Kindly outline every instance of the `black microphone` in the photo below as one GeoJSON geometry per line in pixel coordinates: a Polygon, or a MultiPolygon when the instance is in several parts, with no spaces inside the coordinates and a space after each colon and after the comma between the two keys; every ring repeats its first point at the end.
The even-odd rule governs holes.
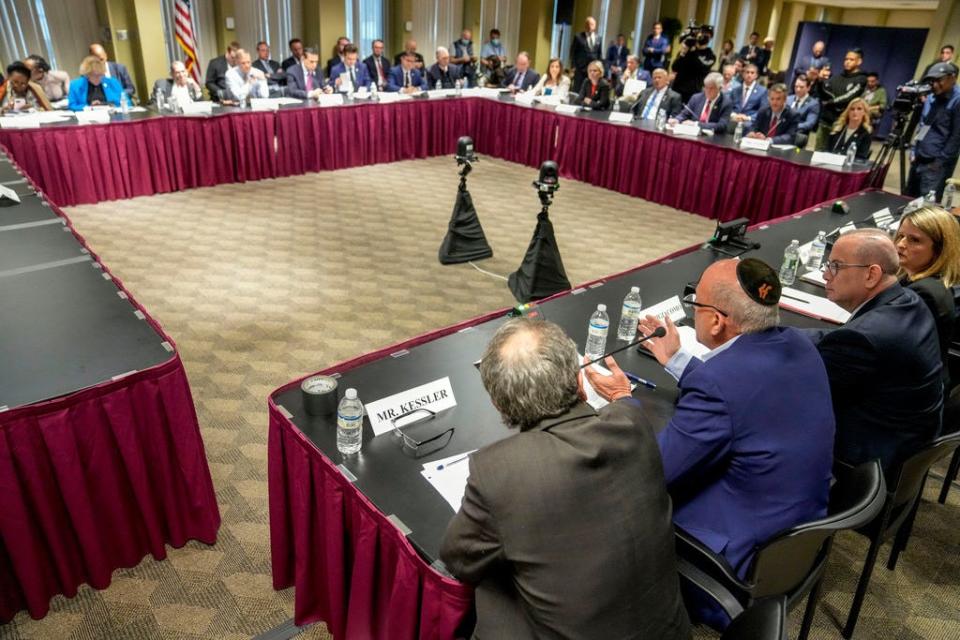
{"type": "Polygon", "coordinates": [[[596,363],[601,362],[607,357],[609,356],[637,345],[652,338],[660,338],[666,336],[666,329],[662,326],[658,327],[650,334],[643,336],[636,340],[631,342],[626,345],[613,350],[598,358],[581,365],[581,369],[596,363]]]}
{"type": "Polygon", "coordinates": [[[693,116],[695,120],[699,121],[699,115],[695,113],[689,108],[687,104],[682,104],[682,107],[689,113],[693,116]]]}

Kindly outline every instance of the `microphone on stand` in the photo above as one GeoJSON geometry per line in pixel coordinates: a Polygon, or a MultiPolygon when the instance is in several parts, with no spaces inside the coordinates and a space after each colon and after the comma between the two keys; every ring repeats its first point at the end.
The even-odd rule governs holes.
{"type": "Polygon", "coordinates": [[[652,338],[660,338],[666,336],[666,329],[661,326],[656,328],[653,332],[636,340],[631,342],[626,345],[613,350],[596,359],[581,365],[581,369],[596,363],[601,362],[607,357],[609,356],[637,345],[652,338]]]}

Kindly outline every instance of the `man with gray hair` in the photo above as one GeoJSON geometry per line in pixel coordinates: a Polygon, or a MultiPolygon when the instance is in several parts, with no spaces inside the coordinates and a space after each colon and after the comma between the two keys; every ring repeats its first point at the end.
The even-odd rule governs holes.
{"type": "Polygon", "coordinates": [[[728,94],[722,94],[723,76],[717,72],[710,72],[703,81],[703,91],[692,96],[687,104],[677,116],[676,119],[670,119],[672,123],[694,120],[698,122],[701,130],[709,130],[718,135],[726,132],[729,126],[733,105],[733,101],[728,94]]]}
{"type": "MultiPolygon", "coordinates": [[[[781,286],[775,270],[758,259],[720,260],[704,270],[695,292],[683,299],[694,319],[697,340],[711,349],[701,361],[682,348],[677,328],[667,316],[665,324],[650,315],[641,321],[642,331],[648,335],[662,325],[667,331],[663,338],[647,340],[651,352],[678,381],[679,397],[673,418],[657,436],[666,480],[675,505],[674,524],[726,559],[742,578],[747,574],[754,550],[782,530],[826,515],[833,458],[834,420],[826,371],[816,349],[800,331],[779,326],[778,308],[781,286]]],[[[695,618],[719,630],[729,625],[729,618],[715,602],[692,589],[687,599],[695,618]]],[[[610,358],[607,363],[614,375],[606,377],[588,371],[590,382],[602,397],[617,397],[630,389],[629,381],[610,358]]]]}
{"type": "Polygon", "coordinates": [[[427,79],[428,89],[434,89],[438,87],[445,89],[450,89],[455,88],[456,81],[462,78],[460,66],[450,63],[450,56],[449,51],[443,46],[437,48],[436,55],[437,62],[428,69],[427,74],[427,79]]]}
{"type": "Polygon", "coordinates": [[[248,98],[269,98],[269,90],[266,75],[258,69],[252,67],[252,59],[250,53],[242,49],[238,49],[235,53],[236,66],[232,67],[226,74],[226,83],[228,98],[235,103],[245,103],[248,98]]]}
{"type": "Polygon", "coordinates": [[[679,594],[670,511],[659,455],[650,425],[633,401],[613,402],[597,412],[583,401],[576,346],[556,324],[519,317],[502,325],[484,352],[480,368],[481,380],[505,423],[520,432],[470,455],[469,476],[461,508],[450,523],[439,555],[450,571],[461,580],[476,585],[477,624],[474,638],[651,638],[677,640],[690,638],[689,622],[679,594]]]}
{"type": "Polygon", "coordinates": [[[824,267],[827,298],[853,314],[841,328],[809,332],[826,365],[837,422],[836,457],[854,465],[877,457],[889,473],[897,464],[933,439],[939,432],[943,394],[938,334],[933,316],[921,298],[897,281],[899,261],[895,246],[888,235],[876,229],[863,229],[844,234],[836,242],[824,267]]]}
{"type": "Polygon", "coordinates": [[[202,100],[202,91],[198,84],[190,77],[183,62],[175,60],[170,66],[170,78],[156,80],[151,94],[155,99],[159,91],[165,99],[179,106],[195,101],[202,100]]]}

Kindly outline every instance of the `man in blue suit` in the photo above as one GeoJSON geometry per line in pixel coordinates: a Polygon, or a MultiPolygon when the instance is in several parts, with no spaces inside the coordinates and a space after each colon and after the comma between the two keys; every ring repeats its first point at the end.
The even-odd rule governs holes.
{"type": "Polygon", "coordinates": [[[386,90],[391,92],[414,93],[423,89],[423,79],[419,71],[415,67],[416,63],[416,59],[413,53],[404,51],[400,57],[400,63],[391,67],[387,81],[386,90]]]}
{"type": "Polygon", "coordinates": [[[714,72],[707,74],[703,84],[703,91],[692,96],[688,105],[677,114],[676,119],[670,118],[671,123],[681,122],[689,120],[698,120],[701,130],[711,130],[718,135],[725,133],[728,129],[733,105],[731,99],[721,91],[723,80],[721,73],[714,72]]]}
{"type": "Polygon", "coordinates": [[[106,66],[106,77],[114,79],[118,81],[125,92],[132,98],[135,94],[135,87],[126,66],[118,62],[108,60],[107,54],[103,46],[97,42],[89,46],[89,53],[104,62],[106,66]]]}
{"type": "Polygon", "coordinates": [[[323,92],[331,92],[330,87],[325,87],[322,73],[319,67],[319,52],[314,48],[305,48],[299,64],[290,65],[286,72],[287,83],[286,88],[286,94],[291,97],[302,99],[313,98],[323,92]]]}
{"type": "Polygon", "coordinates": [[[530,68],[530,62],[527,52],[520,52],[517,57],[515,66],[507,73],[501,86],[509,89],[513,92],[520,91],[525,91],[536,85],[539,81],[539,74],[534,70],[530,68]]]}
{"type": "Polygon", "coordinates": [[[614,80],[614,85],[616,80],[626,67],[627,58],[630,54],[630,50],[626,45],[626,39],[624,34],[618,34],[616,39],[608,48],[605,62],[608,76],[614,80]]]}
{"type": "Polygon", "coordinates": [[[824,273],[827,298],[854,314],[841,328],[808,331],[826,365],[837,421],[836,458],[855,464],[878,458],[889,473],[897,464],[936,437],[940,429],[943,392],[938,335],[934,317],[920,297],[897,281],[899,261],[896,249],[890,237],[878,229],[862,229],[842,235],[832,248],[824,273]]]}
{"type": "Polygon", "coordinates": [[[91,55],[84,59],[80,68],[80,76],[71,81],[68,94],[68,108],[73,111],[81,111],[88,106],[96,106],[111,105],[117,107],[121,106],[121,97],[124,92],[119,82],[113,78],[106,77],[105,72],[106,64],[96,56],[91,55]]]}
{"type": "Polygon", "coordinates": [[[819,101],[809,95],[810,81],[806,76],[798,76],[794,82],[794,94],[788,97],[787,102],[788,107],[797,115],[797,131],[799,135],[807,136],[817,129],[820,113],[820,106],[819,101]]]}
{"type": "Polygon", "coordinates": [[[762,139],[770,139],[773,144],[795,144],[797,129],[797,116],[786,104],[786,86],[779,83],[771,86],[768,90],[768,104],[761,108],[755,120],[750,124],[748,137],[762,139]]]}
{"type": "Polygon", "coordinates": [[[758,74],[758,67],[754,64],[748,64],[743,67],[742,78],[742,83],[730,89],[729,96],[734,102],[732,120],[737,121],[748,122],[756,117],[759,111],[767,102],[767,91],[757,80],[758,74]]]}
{"type": "Polygon", "coordinates": [[[366,89],[370,84],[370,78],[366,65],[358,63],[358,48],[352,44],[344,45],[343,61],[333,66],[329,80],[329,86],[340,92],[347,92],[344,82],[348,80],[352,87],[350,93],[354,92],[361,87],[366,89]]]}
{"type": "MultiPolygon", "coordinates": [[[[679,397],[674,416],[658,436],[666,481],[674,502],[674,523],[726,559],[741,577],[746,574],[754,549],[783,530],[826,515],[833,458],[834,419],[827,373],[816,349],[800,331],[778,326],[779,279],[772,268],[756,259],[718,261],[704,271],[694,295],[683,299],[693,309],[697,340],[711,349],[701,361],[682,348],[676,326],[667,318],[665,325],[650,315],[641,321],[641,331],[647,335],[664,325],[666,336],[646,342],[654,356],[678,379],[679,397]]],[[[723,629],[730,621],[717,605],[700,596],[699,618],[712,626],[723,629]]],[[[590,381],[604,398],[612,385],[630,385],[611,358],[607,363],[614,375],[595,382],[597,375],[588,369],[590,381]]]]}

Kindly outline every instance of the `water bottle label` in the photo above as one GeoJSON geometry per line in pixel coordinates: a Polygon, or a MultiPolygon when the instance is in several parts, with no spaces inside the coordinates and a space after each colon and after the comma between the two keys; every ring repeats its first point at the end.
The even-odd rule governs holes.
{"type": "Polygon", "coordinates": [[[338,412],[338,420],[345,424],[341,425],[349,428],[350,427],[357,426],[352,423],[356,423],[360,421],[362,416],[345,416],[338,412]]]}
{"type": "Polygon", "coordinates": [[[591,322],[589,326],[590,331],[599,333],[604,332],[609,328],[609,324],[599,324],[591,322]]]}

